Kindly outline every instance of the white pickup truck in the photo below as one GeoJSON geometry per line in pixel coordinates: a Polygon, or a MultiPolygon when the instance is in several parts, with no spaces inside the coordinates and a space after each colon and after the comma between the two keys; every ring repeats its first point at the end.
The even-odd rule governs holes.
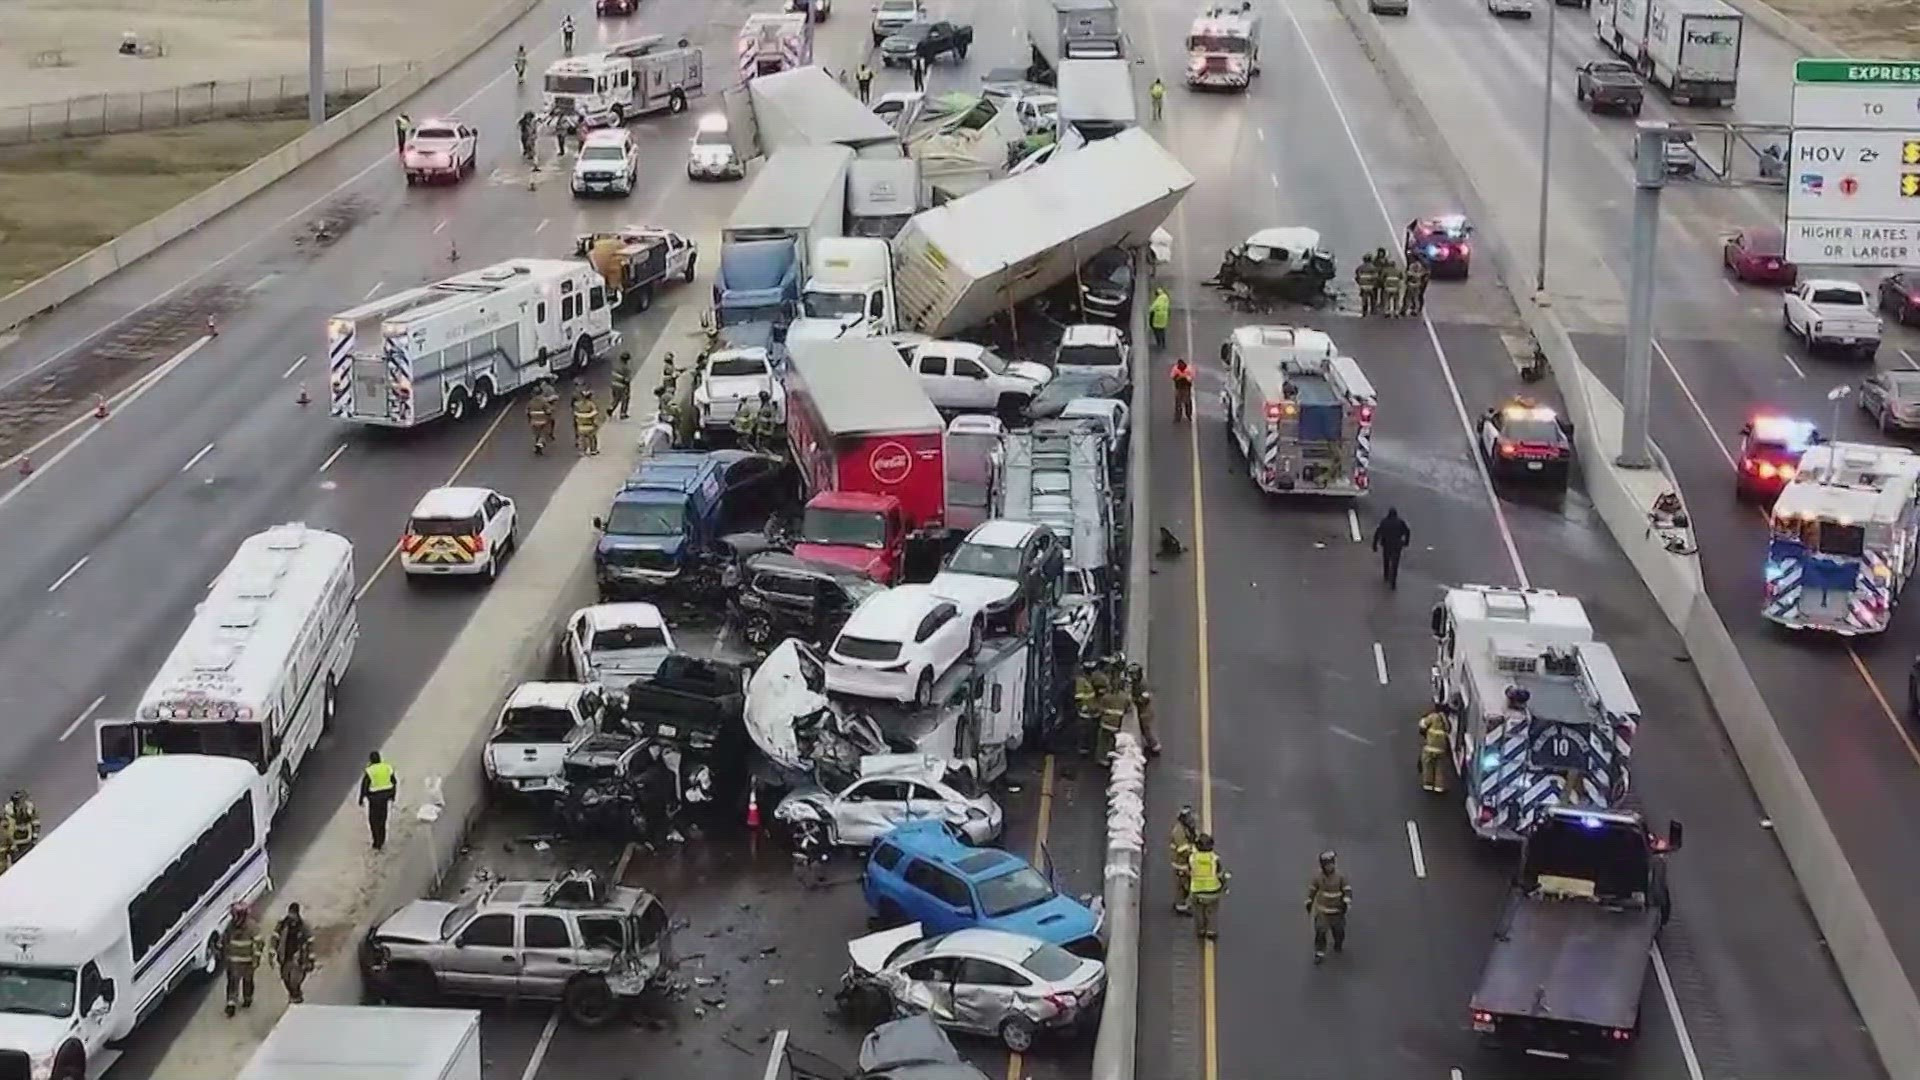
{"type": "Polygon", "coordinates": [[[1880,345],[1882,324],[1864,288],[1849,281],[1830,279],[1809,279],[1801,282],[1786,294],[1783,305],[1783,325],[1789,333],[1801,338],[1810,353],[1825,347],[1854,352],[1862,359],[1871,361],[1880,345]]]}

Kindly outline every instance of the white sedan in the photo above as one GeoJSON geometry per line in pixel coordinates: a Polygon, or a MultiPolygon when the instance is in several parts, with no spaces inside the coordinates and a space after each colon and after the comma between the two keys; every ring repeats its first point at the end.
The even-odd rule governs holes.
{"type": "Polygon", "coordinates": [[[927,585],[902,585],[870,596],[855,610],[829,649],[825,678],[830,692],[923,705],[931,704],[935,683],[965,657],[977,652],[984,634],[979,613],[957,601],[934,593],[927,585]]]}
{"type": "Polygon", "coordinates": [[[945,822],[974,844],[988,844],[1000,834],[1004,823],[1002,808],[985,792],[977,790],[971,773],[956,769],[932,755],[890,754],[862,757],[859,778],[836,793],[815,786],[793,790],[774,810],[774,818],[796,833],[818,829],[818,838],[833,845],[865,848],[899,825],[912,820],[937,819],[945,822]]]}
{"type": "Polygon", "coordinates": [[[636,680],[652,677],[665,657],[676,648],[672,633],[658,608],[649,602],[596,604],[576,611],[569,619],[560,646],[568,676],[574,681],[600,684],[619,691],[636,680]]]}

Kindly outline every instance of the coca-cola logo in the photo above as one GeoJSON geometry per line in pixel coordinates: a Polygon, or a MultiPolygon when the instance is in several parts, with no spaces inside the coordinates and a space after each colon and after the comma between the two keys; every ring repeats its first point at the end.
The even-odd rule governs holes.
{"type": "Polygon", "coordinates": [[[871,474],[881,483],[891,485],[901,483],[906,479],[912,468],[912,455],[905,446],[897,442],[887,442],[879,445],[870,453],[869,466],[871,474]]]}

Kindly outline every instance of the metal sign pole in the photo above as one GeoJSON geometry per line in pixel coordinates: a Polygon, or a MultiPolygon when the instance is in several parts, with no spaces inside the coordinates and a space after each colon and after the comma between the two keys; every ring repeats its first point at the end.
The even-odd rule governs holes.
{"type": "Polygon", "coordinates": [[[308,78],[308,118],[310,124],[319,125],[326,120],[324,59],[324,38],[325,0],[308,0],[309,43],[308,78]]]}
{"type": "Polygon", "coordinates": [[[1615,463],[1625,469],[1651,468],[1649,426],[1654,291],[1661,191],[1665,182],[1668,123],[1640,121],[1636,129],[1634,200],[1626,346],[1625,389],[1620,454],[1615,463]]]}

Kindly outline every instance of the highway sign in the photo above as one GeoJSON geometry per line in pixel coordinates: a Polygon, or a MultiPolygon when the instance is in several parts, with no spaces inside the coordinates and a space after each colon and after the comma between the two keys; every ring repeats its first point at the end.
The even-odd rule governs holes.
{"type": "Polygon", "coordinates": [[[1805,59],[1796,61],[1792,114],[1793,133],[1787,171],[1787,255],[1792,261],[1817,265],[1920,265],[1920,70],[1920,63],[1805,59]]]}

